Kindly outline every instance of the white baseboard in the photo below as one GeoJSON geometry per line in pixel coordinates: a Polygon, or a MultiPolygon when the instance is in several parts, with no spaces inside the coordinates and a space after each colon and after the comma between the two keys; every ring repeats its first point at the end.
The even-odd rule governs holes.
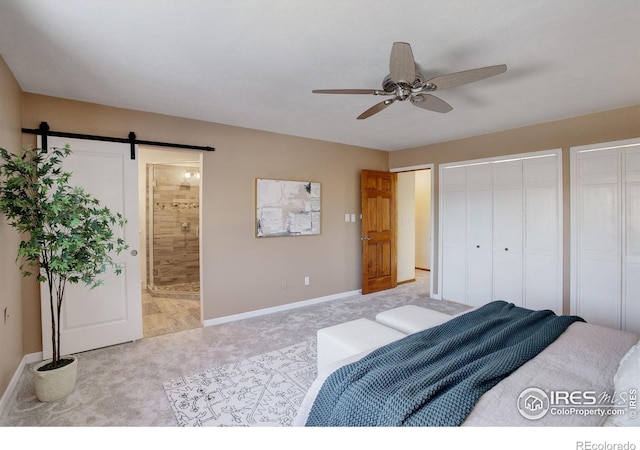
{"type": "Polygon", "coordinates": [[[36,352],[28,355],[24,355],[11,380],[5,391],[0,399],[0,416],[4,412],[4,408],[5,408],[18,383],[19,379],[23,372],[25,367],[30,364],[42,361],[42,352],[36,352]]]}
{"type": "Polygon", "coordinates": [[[306,300],[284,305],[256,310],[248,312],[206,320],[203,322],[203,326],[211,326],[264,315],[285,311],[302,307],[309,306],[325,302],[344,298],[360,294],[362,290],[355,290],[307,300],[306,300]]]}

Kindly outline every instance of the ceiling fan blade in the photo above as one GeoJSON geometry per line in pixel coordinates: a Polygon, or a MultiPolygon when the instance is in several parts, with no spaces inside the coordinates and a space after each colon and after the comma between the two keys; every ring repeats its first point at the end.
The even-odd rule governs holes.
{"type": "Polygon", "coordinates": [[[410,98],[411,103],[415,106],[428,110],[441,113],[447,113],[453,109],[451,105],[437,97],[430,94],[416,94],[410,98]]]}
{"type": "Polygon", "coordinates": [[[391,98],[393,99],[388,99],[384,101],[377,104],[363,112],[360,116],[357,117],[357,119],[365,119],[381,111],[391,104],[395,101],[395,98],[391,98]]]}
{"type": "Polygon", "coordinates": [[[497,65],[463,71],[449,74],[433,78],[427,81],[424,85],[435,85],[436,89],[445,89],[473,82],[477,81],[506,72],[508,66],[504,65],[497,65]]]}
{"type": "Polygon", "coordinates": [[[400,42],[395,42],[392,47],[390,61],[390,79],[396,83],[404,82],[410,85],[416,80],[416,71],[414,57],[410,46],[408,43],[400,42]]]}
{"type": "Polygon", "coordinates": [[[312,90],[312,93],[333,94],[370,94],[377,95],[379,92],[379,90],[371,89],[326,89],[324,90],[312,90]]]}

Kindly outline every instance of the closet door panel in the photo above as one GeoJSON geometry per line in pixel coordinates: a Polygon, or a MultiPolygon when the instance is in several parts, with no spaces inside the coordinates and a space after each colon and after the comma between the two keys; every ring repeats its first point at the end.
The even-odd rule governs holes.
{"type": "Polygon", "coordinates": [[[640,149],[636,147],[625,151],[623,155],[625,164],[625,182],[624,195],[625,199],[624,224],[625,241],[623,260],[623,278],[624,282],[623,301],[623,329],[640,334],[640,149]]]}
{"type": "Polygon", "coordinates": [[[525,213],[526,217],[525,228],[526,246],[525,250],[527,253],[542,254],[557,256],[559,252],[558,246],[559,234],[558,217],[559,213],[558,196],[558,188],[554,186],[552,187],[539,187],[526,189],[525,196],[525,213]]]}
{"type": "Polygon", "coordinates": [[[493,283],[492,256],[492,190],[467,190],[467,219],[468,223],[467,232],[467,303],[474,306],[486,304],[493,299],[492,290],[493,283]]]}
{"type": "Polygon", "coordinates": [[[524,177],[524,213],[526,218],[524,226],[524,239],[525,243],[524,254],[524,303],[527,308],[536,310],[545,309],[550,309],[558,314],[562,314],[562,294],[560,216],[559,183],[559,155],[526,160],[523,167],[524,177]]]}
{"type": "Polygon", "coordinates": [[[578,269],[580,273],[579,277],[577,314],[589,322],[613,328],[620,329],[621,325],[620,279],[619,262],[584,259],[580,261],[578,269]]]}
{"type": "Polygon", "coordinates": [[[525,238],[524,263],[525,267],[524,282],[524,288],[525,306],[530,309],[550,309],[557,313],[562,313],[561,273],[559,245],[560,241],[558,221],[559,221],[558,188],[554,187],[541,187],[527,188],[525,194],[525,214],[527,219],[525,225],[525,238]]]}
{"type": "Polygon", "coordinates": [[[442,233],[443,244],[447,246],[456,246],[465,247],[466,237],[466,199],[464,191],[459,192],[445,192],[443,196],[442,215],[443,228],[442,233]]]}
{"type": "Polygon", "coordinates": [[[578,259],[576,314],[593,323],[614,328],[621,328],[621,297],[620,234],[619,223],[621,211],[620,206],[618,175],[618,160],[617,151],[594,155],[583,155],[579,165],[580,170],[579,175],[577,223],[578,231],[577,243],[578,259]]]}
{"type": "Polygon", "coordinates": [[[524,288],[525,292],[525,307],[534,310],[550,309],[557,314],[562,314],[561,276],[557,257],[553,256],[537,254],[526,255],[525,264],[526,268],[525,275],[526,279],[524,288]]]}
{"type": "MultiPolygon", "coordinates": [[[[503,300],[514,303],[519,306],[523,306],[523,276],[522,243],[523,216],[522,201],[522,188],[509,189],[497,188],[494,192],[493,212],[494,220],[493,224],[494,258],[494,288],[493,299],[498,300],[503,300]]],[[[511,168],[517,172],[521,173],[521,166],[511,168]]]]}
{"type": "Polygon", "coordinates": [[[640,263],[627,263],[625,267],[625,295],[623,307],[624,319],[624,330],[640,334],[640,263]]]}
{"type": "Polygon", "coordinates": [[[441,208],[442,261],[442,298],[459,302],[466,303],[466,206],[465,181],[466,171],[464,167],[442,169],[440,180],[442,203],[441,208]]]}
{"type": "Polygon", "coordinates": [[[619,261],[619,241],[618,218],[620,213],[618,205],[619,200],[617,184],[600,184],[598,185],[587,185],[580,188],[579,220],[580,234],[578,240],[581,258],[615,261],[619,261]]]}
{"type": "Polygon", "coordinates": [[[489,163],[484,163],[480,164],[474,164],[466,166],[466,190],[479,190],[492,189],[493,185],[493,164],[489,163]]]}
{"type": "Polygon", "coordinates": [[[442,295],[443,299],[459,302],[465,304],[467,303],[466,288],[466,254],[464,250],[444,247],[442,258],[443,263],[442,288],[442,295]]]}
{"type": "Polygon", "coordinates": [[[443,244],[442,267],[443,274],[442,283],[442,295],[444,299],[466,303],[466,204],[464,191],[458,192],[444,192],[443,197],[443,225],[442,234],[443,244]]]}
{"type": "Polygon", "coordinates": [[[503,300],[514,304],[518,306],[524,306],[523,301],[523,262],[521,253],[503,251],[494,253],[494,279],[493,300],[503,300]]]}
{"type": "Polygon", "coordinates": [[[596,152],[592,154],[581,154],[578,163],[578,180],[580,185],[599,183],[608,184],[606,183],[617,184],[619,180],[618,165],[619,156],[617,151],[615,149],[611,150],[604,150],[596,152]]]}

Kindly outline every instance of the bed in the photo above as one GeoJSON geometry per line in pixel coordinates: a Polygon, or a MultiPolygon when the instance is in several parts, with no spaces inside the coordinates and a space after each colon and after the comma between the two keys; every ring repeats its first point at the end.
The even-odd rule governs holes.
{"type": "Polygon", "coordinates": [[[298,412],[294,425],[306,426],[569,426],[638,425],[636,395],[639,383],[640,335],[586,323],[577,317],[557,316],[549,311],[531,311],[503,302],[492,302],[482,307],[437,326],[374,350],[347,358],[322,369],[306,395],[298,412]],[[504,338],[507,328],[514,329],[514,321],[533,321],[541,321],[535,325],[545,336],[552,327],[556,330],[534,349],[527,343],[529,331],[506,338],[497,355],[495,347],[496,335],[504,338]],[[448,377],[448,366],[438,366],[429,358],[442,359],[449,365],[452,359],[463,358],[463,363],[455,363],[466,374],[443,386],[440,380],[448,377]],[[469,359],[486,338],[490,351],[469,359]],[[486,372],[484,360],[504,371],[502,375],[486,372]],[[485,385],[485,390],[478,394],[476,386],[471,391],[459,390],[459,385],[467,385],[485,385]],[[417,411],[436,410],[436,419],[419,417],[417,411]],[[428,372],[404,374],[417,366],[429,366],[428,372]],[[429,382],[425,381],[437,370],[444,371],[429,382]],[[432,357],[435,347],[447,349],[432,357]],[[482,372],[480,381],[472,366],[482,372]],[[527,355],[515,358],[509,352],[515,353],[527,355]],[[475,396],[470,407],[467,397],[475,396]],[[495,363],[496,358],[504,358],[505,362],[495,363]],[[399,370],[399,366],[412,368],[399,370]],[[373,415],[365,420],[360,417],[373,415]],[[398,390],[406,391],[400,396],[398,390]]]}

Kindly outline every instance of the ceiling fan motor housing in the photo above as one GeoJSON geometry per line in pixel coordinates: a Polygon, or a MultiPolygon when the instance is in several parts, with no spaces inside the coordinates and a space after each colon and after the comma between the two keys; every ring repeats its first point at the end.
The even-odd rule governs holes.
{"type": "Polygon", "coordinates": [[[423,90],[423,79],[422,75],[416,72],[416,78],[411,85],[403,82],[399,83],[394,82],[391,78],[391,75],[387,75],[382,82],[382,86],[384,91],[390,94],[395,94],[396,100],[401,101],[407,100],[411,95],[423,90]]]}

